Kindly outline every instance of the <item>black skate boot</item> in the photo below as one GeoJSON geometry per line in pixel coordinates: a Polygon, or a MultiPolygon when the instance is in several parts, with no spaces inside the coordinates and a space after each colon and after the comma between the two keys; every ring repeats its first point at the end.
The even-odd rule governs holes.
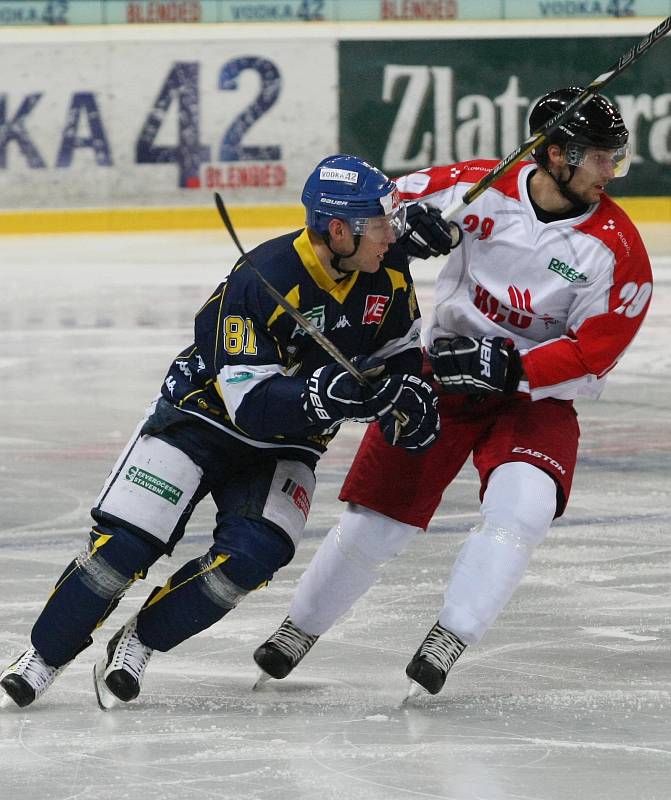
{"type": "Polygon", "coordinates": [[[99,705],[104,711],[118,704],[118,701],[129,702],[139,695],[145,670],[153,651],[141,642],[136,631],[136,618],[133,618],[113,636],[106,647],[106,655],[94,667],[94,684],[99,705]]]}
{"type": "Polygon", "coordinates": [[[466,646],[459,638],[437,622],[429,632],[409,663],[406,668],[406,675],[413,681],[432,695],[439,693],[443,687],[448,673],[452,666],[463,652],[466,646]]]}
{"type": "Polygon", "coordinates": [[[5,669],[0,676],[0,684],[6,694],[17,705],[22,708],[28,706],[41,696],[49,688],[66,665],[58,668],[48,665],[33,646],[32,646],[20,656],[18,660],[5,669]]]}
{"type": "Polygon", "coordinates": [[[317,635],[311,635],[303,631],[294,624],[287,616],[278,629],[260,646],[254,651],[253,658],[257,664],[266,675],[276,679],[285,678],[303,658],[319,638],[317,635]]]}

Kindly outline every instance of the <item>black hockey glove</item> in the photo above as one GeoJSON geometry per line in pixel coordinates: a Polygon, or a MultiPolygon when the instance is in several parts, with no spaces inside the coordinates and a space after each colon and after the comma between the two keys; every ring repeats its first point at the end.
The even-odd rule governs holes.
{"type": "Polygon", "coordinates": [[[379,419],[391,410],[402,389],[402,377],[398,375],[389,376],[385,372],[385,364],[382,359],[375,357],[356,357],[353,362],[362,374],[369,379],[371,385],[363,385],[350,373],[338,363],[329,364],[319,368],[308,378],[306,388],[303,393],[303,407],[310,421],[314,423],[322,423],[327,427],[349,420],[360,422],[369,422],[379,419]]]}
{"type": "Polygon", "coordinates": [[[510,395],[516,391],[523,371],[519,352],[515,349],[511,340],[500,337],[457,337],[437,339],[430,350],[429,355],[435,378],[442,385],[445,392],[449,394],[475,394],[499,392],[510,395]]]}
{"type": "Polygon", "coordinates": [[[422,202],[418,202],[407,206],[406,230],[398,241],[405,250],[408,257],[426,259],[432,256],[447,255],[450,251],[458,246],[464,236],[461,229],[456,223],[443,220],[440,210],[436,207],[422,202]]]}
{"type": "Polygon", "coordinates": [[[399,428],[397,420],[390,414],[385,415],[380,421],[381,430],[387,442],[418,454],[429,448],[436,440],[440,430],[440,420],[437,410],[438,398],[431,386],[417,377],[407,374],[402,376],[401,391],[395,403],[395,407],[406,414],[409,419],[407,424],[399,428]]]}

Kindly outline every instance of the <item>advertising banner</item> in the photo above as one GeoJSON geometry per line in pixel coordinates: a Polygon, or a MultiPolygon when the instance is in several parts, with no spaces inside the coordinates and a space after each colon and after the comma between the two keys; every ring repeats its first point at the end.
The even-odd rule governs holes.
{"type": "Polygon", "coordinates": [[[298,203],[306,172],[318,158],[337,150],[336,42],[301,40],[299,49],[290,39],[240,40],[210,38],[206,40],[154,41],[3,43],[0,76],[0,205],[1,209],[139,206],[209,206],[215,188],[234,204],[298,203]]]}
{"type": "MultiPolygon", "coordinates": [[[[503,158],[528,135],[528,113],[538,98],[550,89],[570,85],[585,85],[612,65],[617,58],[640,40],[635,38],[565,38],[396,41],[341,41],[339,50],[340,140],[342,149],[365,157],[394,176],[435,164],[445,164],[473,158],[503,158]]],[[[628,177],[608,185],[613,195],[671,196],[671,85],[669,81],[671,58],[671,38],[660,41],[643,59],[613,81],[606,93],[618,105],[630,131],[634,159],[628,177]]]]}
{"type": "Polygon", "coordinates": [[[575,19],[665,16],[671,13],[671,0],[0,0],[0,25],[131,24],[150,24],[240,22],[249,23],[273,22],[358,21],[416,21],[518,19],[575,19]]]}

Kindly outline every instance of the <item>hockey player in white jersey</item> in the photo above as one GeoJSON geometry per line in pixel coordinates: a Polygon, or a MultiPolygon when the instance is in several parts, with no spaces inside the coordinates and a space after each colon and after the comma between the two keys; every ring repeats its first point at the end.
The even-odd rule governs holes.
{"type": "MultiPolygon", "coordinates": [[[[607,375],[633,339],[646,314],[652,291],[651,269],[641,237],[625,213],[604,193],[608,182],[627,173],[629,163],[628,132],[617,109],[598,94],[558,129],[534,154],[534,161],[520,162],[455,219],[464,234],[462,244],[438,211],[451,205],[496,164],[490,161],[473,161],[421,170],[398,181],[402,196],[409,202],[407,244],[413,255],[425,258],[454,250],[437,278],[435,304],[427,336],[428,370],[440,392],[441,439],[430,451],[414,457],[388,446],[373,426],[368,429],[339,496],[348,504],[338,523],[329,532],[300,581],[284,623],[253,655],[258,665],[271,677],[284,678],[316,642],[374,582],[382,565],[400,552],[429,522],[442,496],[470,455],[480,475],[481,524],[467,539],[453,565],[437,620],[406,667],[413,691],[440,692],[452,665],[468,645],[477,644],[509,600],[521,580],[534,548],[543,541],[554,518],[563,514],[569,497],[580,433],[572,400],[578,396],[599,397],[607,375]]],[[[534,132],[582,90],[575,87],[550,92],[536,104],[529,119],[534,132]]]]}

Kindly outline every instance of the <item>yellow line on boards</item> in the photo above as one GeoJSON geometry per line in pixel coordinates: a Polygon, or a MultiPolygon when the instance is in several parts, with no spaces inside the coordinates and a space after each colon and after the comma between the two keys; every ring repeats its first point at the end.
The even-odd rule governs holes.
{"type": "MultiPolygon", "coordinates": [[[[91,232],[127,232],[161,230],[191,230],[220,228],[222,224],[216,209],[212,207],[77,209],[45,210],[0,211],[0,234],[41,234],[91,232]]],[[[304,212],[301,206],[284,205],[280,206],[240,206],[228,208],[233,224],[239,228],[252,228],[275,227],[288,229],[299,228],[304,224],[304,212]]],[[[656,197],[623,197],[614,199],[627,213],[635,223],[646,222],[671,222],[671,196],[656,197]]]]}
{"type": "MultiPolygon", "coordinates": [[[[127,232],[156,230],[203,229],[222,228],[222,223],[216,208],[210,207],[83,209],[0,211],[0,234],[22,234],[96,232],[127,232]]],[[[237,206],[228,209],[234,225],[241,228],[280,227],[289,229],[301,227],[304,223],[304,211],[301,206],[237,206]]]]}
{"type": "Polygon", "coordinates": [[[665,196],[657,197],[617,197],[613,198],[616,203],[622,207],[635,223],[650,222],[662,222],[671,223],[671,197],[665,196]]]}

